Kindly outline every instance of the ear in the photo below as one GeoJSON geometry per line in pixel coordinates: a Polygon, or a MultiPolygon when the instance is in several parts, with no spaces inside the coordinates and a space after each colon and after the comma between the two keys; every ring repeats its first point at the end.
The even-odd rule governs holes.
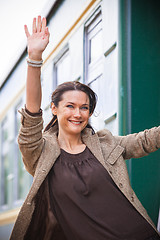
{"type": "Polygon", "coordinates": [[[53,102],[51,104],[51,108],[53,115],[57,115],[57,109],[53,102]]]}

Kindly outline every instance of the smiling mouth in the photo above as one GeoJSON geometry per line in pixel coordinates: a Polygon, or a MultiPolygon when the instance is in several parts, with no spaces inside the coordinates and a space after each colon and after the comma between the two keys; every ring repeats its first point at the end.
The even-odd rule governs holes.
{"type": "Polygon", "coordinates": [[[74,123],[72,124],[78,125],[82,123],[82,121],[75,121],[69,120],[69,122],[74,123]]]}

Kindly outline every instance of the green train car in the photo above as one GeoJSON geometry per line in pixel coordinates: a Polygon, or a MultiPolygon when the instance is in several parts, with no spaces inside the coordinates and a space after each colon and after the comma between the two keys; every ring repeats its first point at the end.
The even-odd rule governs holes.
{"type": "MultiPolygon", "coordinates": [[[[160,64],[160,50],[159,46],[160,38],[160,16],[159,12],[160,6],[160,1],[155,0],[151,1],[140,1],[134,0],[132,1],[121,1],[120,8],[120,12],[121,32],[120,37],[121,41],[120,48],[121,48],[120,55],[121,62],[122,64],[120,69],[121,73],[121,84],[122,92],[120,97],[121,109],[120,128],[121,134],[131,133],[136,132],[159,125],[160,123],[160,64]]],[[[138,160],[131,160],[127,163],[132,186],[154,222],[157,226],[160,204],[160,151],[158,151],[145,158],[138,160]]]]}

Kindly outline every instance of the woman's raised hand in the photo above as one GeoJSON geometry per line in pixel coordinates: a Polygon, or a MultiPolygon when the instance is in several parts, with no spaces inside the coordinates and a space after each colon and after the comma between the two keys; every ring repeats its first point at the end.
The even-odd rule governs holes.
{"type": "Polygon", "coordinates": [[[46,25],[46,18],[43,18],[41,21],[41,16],[38,16],[37,20],[35,17],[33,20],[32,30],[32,34],[29,33],[27,25],[24,25],[25,33],[27,38],[28,52],[29,58],[33,60],[41,60],[42,58],[42,54],[49,42],[49,33],[48,28],[46,25]]]}

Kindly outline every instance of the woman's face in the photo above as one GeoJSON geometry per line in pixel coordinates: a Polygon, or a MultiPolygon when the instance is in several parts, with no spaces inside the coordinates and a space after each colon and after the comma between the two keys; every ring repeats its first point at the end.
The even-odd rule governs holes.
{"type": "Polygon", "coordinates": [[[72,135],[80,135],[82,130],[85,128],[88,122],[90,116],[89,111],[89,98],[87,94],[81,91],[75,90],[71,90],[64,93],[63,92],[62,98],[57,107],[52,103],[52,113],[57,116],[59,129],[59,133],[62,133],[72,135]]]}

